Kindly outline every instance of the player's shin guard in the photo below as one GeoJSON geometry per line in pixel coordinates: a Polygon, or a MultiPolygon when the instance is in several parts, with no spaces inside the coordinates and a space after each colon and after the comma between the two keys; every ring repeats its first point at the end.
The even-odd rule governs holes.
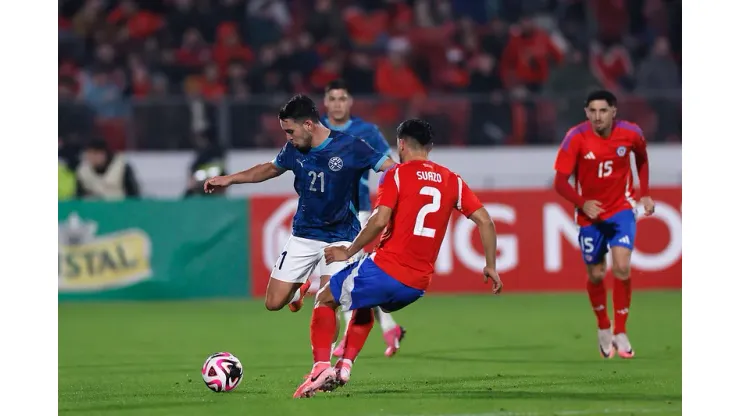
{"type": "Polygon", "coordinates": [[[310,328],[310,336],[313,352],[314,362],[330,362],[331,352],[331,345],[335,335],[337,324],[337,317],[334,309],[327,306],[317,305],[313,310],[310,328]]]}
{"type": "Polygon", "coordinates": [[[611,323],[606,306],[607,297],[606,288],[603,281],[595,283],[588,279],[587,285],[587,289],[591,305],[596,316],[599,329],[607,329],[611,327],[611,323]]]}
{"type": "Polygon", "coordinates": [[[372,328],[374,323],[374,318],[372,309],[358,309],[354,311],[352,319],[349,324],[346,336],[346,340],[343,358],[354,361],[363,347],[372,328]]]}
{"type": "Polygon", "coordinates": [[[626,324],[628,316],[632,292],[630,279],[622,280],[615,278],[613,294],[613,303],[615,319],[614,335],[619,334],[626,333],[626,324]]]}

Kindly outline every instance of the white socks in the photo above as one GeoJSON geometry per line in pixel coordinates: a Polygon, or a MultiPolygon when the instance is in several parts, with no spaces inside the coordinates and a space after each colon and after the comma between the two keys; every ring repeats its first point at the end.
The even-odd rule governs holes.
{"type": "Polygon", "coordinates": [[[343,335],[346,335],[348,329],[349,323],[352,319],[353,311],[343,311],[342,314],[343,319],[345,324],[344,327],[343,335]]]}
{"type": "Polygon", "coordinates": [[[296,290],[292,298],[289,303],[292,303],[299,300],[300,298],[300,289],[298,290],[296,290]]]}
{"type": "Polygon", "coordinates": [[[374,310],[376,318],[377,318],[384,333],[390,330],[396,328],[397,324],[389,313],[383,312],[379,307],[374,310]]]}
{"type": "MultiPolygon", "coordinates": [[[[379,307],[373,309],[374,314],[380,325],[383,332],[386,332],[390,330],[395,328],[397,325],[390,313],[383,312],[379,307]]],[[[345,327],[343,333],[345,336],[348,328],[348,324],[352,318],[352,311],[341,312],[345,323],[345,327]]]]}

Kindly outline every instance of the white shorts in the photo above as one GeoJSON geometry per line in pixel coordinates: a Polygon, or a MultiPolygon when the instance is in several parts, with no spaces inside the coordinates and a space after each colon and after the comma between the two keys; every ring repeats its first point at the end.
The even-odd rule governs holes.
{"type": "Polygon", "coordinates": [[[345,262],[335,262],[327,266],[324,255],[324,248],[329,246],[340,245],[349,246],[352,242],[343,242],[329,243],[297,237],[291,235],[286,244],[283,251],[278,258],[272,270],[271,277],[281,281],[292,283],[305,283],[310,277],[314,270],[318,265],[318,271],[320,276],[328,275],[331,276],[346,267],[352,259],[345,262]]]}
{"type": "Polygon", "coordinates": [[[359,211],[358,214],[358,219],[362,229],[366,226],[368,221],[371,214],[371,212],[369,211],[359,211]]]}

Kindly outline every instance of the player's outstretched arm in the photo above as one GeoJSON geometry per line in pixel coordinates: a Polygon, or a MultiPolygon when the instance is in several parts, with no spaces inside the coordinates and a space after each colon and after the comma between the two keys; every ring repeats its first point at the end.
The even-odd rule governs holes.
{"type": "Polygon", "coordinates": [[[233,184],[254,183],[262,182],[282,175],[286,170],[279,167],[273,162],[267,162],[265,163],[259,164],[249,169],[230,175],[233,184]]]}
{"type": "Polygon", "coordinates": [[[390,207],[379,205],[370,217],[365,227],[363,228],[349,247],[342,247],[330,246],[325,249],[325,255],[327,264],[337,261],[344,261],[354,256],[368,244],[375,240],[379,234],[383,231],[390,221],[393,211],[390,207]]]}
{"type": "Polygon", "coordinates": [[[487,210],[483,206],[472,213],[469,218],[477,225],[480,234],[485,256],[486,264],[484,271],[484,281],[493,280],[493,293],[500,293],[503,285],[497,273],[496,268],[497,236],[495,226],[487,210]]]}
{"type": "Polygon", "coordinates": [[[218,188],[227,187],[234,184],[253,183],[259,183],[274,178],[283,174],[286,170],[279,167],[274,162],[267,162],[255,166],[251,168],[234,174],[223,176],[218,176],[207,180],[204,184],[204,192],[209,193],[218,188]]]}

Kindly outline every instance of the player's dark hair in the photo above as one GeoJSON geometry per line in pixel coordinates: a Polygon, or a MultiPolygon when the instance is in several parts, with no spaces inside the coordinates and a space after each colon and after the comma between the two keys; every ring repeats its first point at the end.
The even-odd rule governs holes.
{"type": "Polygon", "coordinates": [[[589,94],[586,99],[584,105],[586,107],[593,101],[597,101],[602,100],[606,101],[610,107],[615,107],[617,104],[617,99],[614,94],[607,90],[598,90],[590,93],[589,94]]]}
{"type": "Polygon", "coordinates": [[[397,129],[397,137],[406,140],[411,139],[423,146],[427,146],[433,144],[434,133],[430,124],[424,120],[418,119],[409,119],[400,124],[397,129]]]}
{"type": "Polygon", "coordinates": [[[96,137],[88,141],[85,146],[85,150],[89,150],[106,152],[110,150],[107,143],[104,139],[96,137]]]}
{"type": "Polygon", "coordinates": [[[302,122],[308,119],[318,123],[320,117],[319,112],[314,102],[307,95],[300,94],[291,98],[279,111],[279,119],[284,121],[288,119],[291,119],[302,122]]]}
{"type": "Polygon", "coordinates": [[[325,88],[325,93],[328,93],[333,90],[345,90],[349,94],[350,92],[346,82],[342,79],[336,79],[327,84],[325,88]]]}

